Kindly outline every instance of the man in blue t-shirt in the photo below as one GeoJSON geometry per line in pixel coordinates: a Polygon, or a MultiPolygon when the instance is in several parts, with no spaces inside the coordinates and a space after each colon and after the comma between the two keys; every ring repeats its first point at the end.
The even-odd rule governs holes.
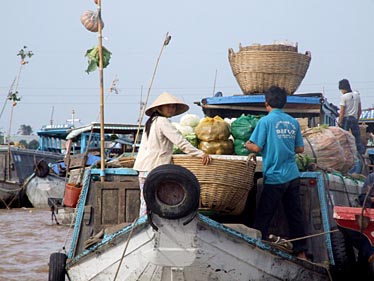
{"type": "MultiPolygon", "coordinates": [[[[300,177],[294,154],[304,152],[304,145],[299,123],[294,118],[287,114],[282,109],[287,101],[287,92],[283,89],[273,85],[265,94],[265,106],[268,114],[260,119],[253,132],[249,140],[245,145],[247,149],[253,152],[261,152],[262,156],[262,168],[263,172],[264,186],[259,202],[254,224],[254,228],[261,230],[263,240],[268,240],[268,229],[272,219],[280,203],[283,203],[285,212],[288,220],[290,232],[290,239],[304,237],[305,233],[299,194],[300,177]]],[[[305,259],[306,243],[305,239],[293,241],[294,253],[300,258],[305,259]]]]}

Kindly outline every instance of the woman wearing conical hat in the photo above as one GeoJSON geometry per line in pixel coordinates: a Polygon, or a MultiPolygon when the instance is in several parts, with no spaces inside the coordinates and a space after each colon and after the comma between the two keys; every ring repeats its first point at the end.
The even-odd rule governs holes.
{"type": "Polygon", "coordinates": [[[189,106],[165,91],[146,109],[145,114],[150,117],[146,122],[138,153],[133,168],[139,172],[139,179],[141,194],[140,216],[146,215],[146,206],[143,195],[143,186],[148,173],[153,169],[164,164],[170,164],[172,160],[173,150],[174,144],[185,153],[192,156],[201,157],[203,165],[208,165],[211,161],[211,157],[195,147],[183,137],[183,135],[174,127],[168,118],[179,115],[187,111],[189,106]]]}

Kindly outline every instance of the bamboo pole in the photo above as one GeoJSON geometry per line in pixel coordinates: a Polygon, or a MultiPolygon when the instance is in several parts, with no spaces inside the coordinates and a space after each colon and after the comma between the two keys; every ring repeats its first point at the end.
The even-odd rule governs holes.
{"type": "Polygon", "coordinates": [[[105,182],[105,175],[104,171],[105,167],[105,149],[104,122],[104,89],[103,66],[103,54],[102,37],[101,4],[101,0],[98,0],[97,3],[98,26],[98,38],[99,60],[99,64],[100,86],[100,146],[101,172],[100,176],[101,182],[105,182]]]}
{"type": "MultiPolygon", "coordinates": [[[[11,163],[11,159],[12,155],[11,154],[10,139],[12,127],[13,115],[15,104],[12,103],[11,107],[11,111],[10,116],[9,125],[7,137],[7,141],[8,147],[7,145],[8,161],[8,166],[6,178],[9,180],[11,180],[11,171],[10,173],[11,166],[10,168],[11,163]]],[[[14,81],[13,82],[11,88],[9,91],[7,99],[9,97],[9,93],[14,93],[16,96],[18,92],[18,87],[21,73],[23,66],[21,63],[18,74],[14,81]]],[[[5,105],[5,103],[3,108],[4,110],[5,105]]],[[[12,102],[17,102],[15,101],[14,101],[12,102]]]]}
{"type": "Polygon", "coordinates": [[[141,124],[142,122],[148,101],[150,93],[154,79],[157,69],[162,53],[164,49],[169,43],[171,39],[171,37],[167,31],[166,35],[165,40],[164,38],[163,44],[158,57],[156,63],[153,74],[151,78],[150,84],[148,90],[145,103],[144,104],[143,109],[141,112],[138,124],[138,127],[136,135],[133,146],[132,155],[133,156],[135,152],[136,146],[136,144],[138,140],[141,124]]]}
{"type": "Polygon", "coordinates": [[[213,91],[212,96],[216,95],[215,94],[216,85],[217,75],[217,70],[216,68],[215,74],[213,87],[213,91]]]}

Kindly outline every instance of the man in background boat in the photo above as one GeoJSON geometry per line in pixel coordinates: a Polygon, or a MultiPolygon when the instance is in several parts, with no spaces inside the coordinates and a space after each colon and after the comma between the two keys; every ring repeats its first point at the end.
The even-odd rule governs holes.
{"type": "Polygon", "coordinates": [[[342,128],[347,131],[351,131],[355,138],[357,150],[358,153],[363,154],[365,153],[365,148],[361,141],[360,134],[360,130],[358,121],[360,117],[361,113],[361,102],[359,93],[356,91],[352,91],[349,81],[346,79],[341,79],[339,83],[338,87],[342,94],[340,101],[340,108],[338,122],[338,126],[342,128]]]}
{"type": "MultiPolygon", "coordinates": [[[[263,158],[262,165],[264,186],[258,206],[254,224],[254,228],[261,230],[263,240],[268,240],[268,231],[271,221],[281,202],[283,203],[289,225],[290,233],[289,232],[290,239],[304,237],[305,233],[300,202],[299,188],[300,182],[300,176],[295,157],[295,153],[301,153],[305,150],[299,122],[282,110],[287,101],[287,94],[286,90],[277,86],[271,86],[265,93],[265,106],[268,113],[265,117],[261,118],[255,128],[251,136],[249,141],[246,142],[245,147],[252,152],[261,152],[263,158]]],[[[299,258],[306,259],[305,252],[307,248],[305,239],[300,239],[293,242],[293,251],[299,258]]]]}
{"type": "Polygon", "coordinates": [[[164,164],[170,164],[172,160],[173,148],[174,144],[185,153],[192,156],[201,157],[204,165],[211,163],[211,156],[196,148],[189,142],[184,137],[173,125],[168,118],[179,115],[187,111],[189,106],[165,91],[146,109],[145,114],[150,117],[146,122],[145,127],[140,146],[133,168],[139,172],[139,181],[141,194],[140,199],[141,203],[139,216],[146,215],[146,205],[143,194],[143,189],[144,183],[149,172],[153,169],[164,164]]]}

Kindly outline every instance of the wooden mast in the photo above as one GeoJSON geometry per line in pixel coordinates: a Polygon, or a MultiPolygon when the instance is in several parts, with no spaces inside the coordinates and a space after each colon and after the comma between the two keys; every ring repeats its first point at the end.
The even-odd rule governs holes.
{"type": "Polygon", "coordinates": [[[105,152],[104,121],[104,89],[103,66],[103,55],[102,36],[102,32],[101,9],[101,0],[97,0],[97,5],[98,27],[98,38],[99,60],[99,65],[100,87],[100,153],[101,165],[100,163],[101,171],[100,175],[101,183],[105,181],[105,152]]]}

